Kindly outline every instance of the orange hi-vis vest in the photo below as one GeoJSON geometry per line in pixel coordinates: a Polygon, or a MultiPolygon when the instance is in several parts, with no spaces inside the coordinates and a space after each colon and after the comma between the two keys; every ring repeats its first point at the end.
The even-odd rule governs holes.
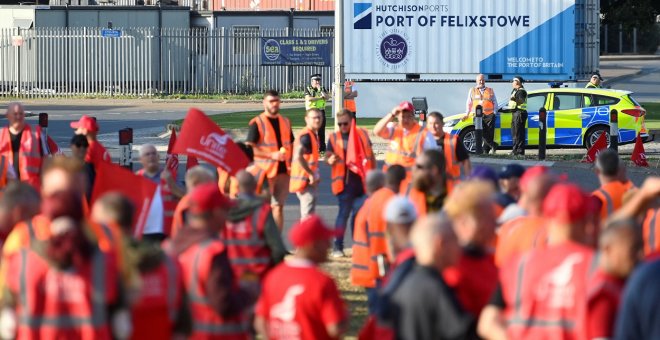
{"type": "MultiPolygon", "coordinates": [[[[231,176],[227,172],[220,168],[217,168],[218,176],[218,183],[220,191],[227,196],[233,199],[237,197],[239,189],[238,184],[235,177],[231,176]]],[[[266,172],[261,168],[255,165],[249,165],[245,170],[254,176],[257,183],[256,194],[261,194],[263,189],[263,185],[266,178],[266,172]]]]}
{"type": "Polygon", "coordinates": [[[368,225],[367,218],[371,209],[371,199],[367,199],[356,215],[354,225],[354,231],[352,251],[352,264],[350,272],[351,285],[368,288],[372,288],[376,287],[376,280],[378,277],[378,268],[374,265],[376,261],[372,261],[370,247],[368,231],[368,225]]]}
{"type": "Polygon", "coordinates": [[[600,215],[601,221],[604,221],[617,210],[620,209],[623,204],[623,195],[634,186],[630,180],[624,183],[619,181],[612,181],[614,182],[606,183],[599,188],[592,192],[592,195],[598,198],[602,203],[601,211],[600,215]]]}
{"type": "Polygon", "coordinates": [[[271,252],[265,241],[265,228],[267,220],[271,212],[271,208],[270,204],[264,203],[261,207],[255,210],[252,215],[241,221],[235,222],[227,221],[226,226],[222,231],[222,235],[223,241],[227,248],[228,256],[234,272],[240,280],[249,280],[260,281],[272,265],[271,252]]]}
{"type": "Polygon", "coordinates": [[[170,238],[173,239],[176,235],[184,226],[184,214],[187,209],[190,208],[190,195],[186,193],[181,199],[177,205],[174,213],[170,238]]]}
{"type": "MultiPolygon", "coordinates": [[[[337,162],[331,167],[331,176],[332,182],[331,186],[333,194],[336,195],[340,194],[344,189],[346,178],[347,180],[346,173],[345,151],[348,146],[344,144],[341,132],[337,131],[331,135],[329,141],[334,154],[338,157],[337,162]]],[[[367,131],[361,128],[357,128],[358,133],[364,152],[365,150],[367,161],[367,170],[375,169],[376,162],[368,135],[367,131]]]]}
{"type": "Polygon", "coordinates": [[[370,198],[370,206],[375,208],[369,210],[367,214],[367,234],[370,252],[370,258],[373,267],[378,272],[378,265],[377,260],[378,256],[382,256],[386,259],[388,258],[389,254],[387,242],[385,236],[387,229],[387,225],[383,215],[383,210],[389,200],[396,195],[393,191],[388,188],[382,188],[373,193],[373,194],[370,198]]]}
{"type": "Polygon", "coordinates": [[[405,136],[403,127],[396,126],[388,139],[390,140],[390,145],[385,157],[385,162],[386,166],[398,164],[404,167],[407,171],[411,170],[417,156],[422,153],[425,140],[422,136],[426,133],[426,130],[416,124],[405,136]]]}
{"type": "Polygon", "coordinates": [[[459,142],[457,135],[453,135],[445,133],[443,140],[443,150],[445,159],[445,163],[446,183],[448,193],[452,192],[454,187],[460,182],[461,172],[461,165],[458,161],[456,155],[456,148],[459,142]]]}
{"type": "Polygon", "coordinates": [[[531,216],[521,216],[506,222],[500,227],[495,250],[495,261],[496,265],[501,266],[511,259],[533,249],[544,247],[547,243],[547,233],[546,224],[547,220],[540,216],[531,216]]]}
{"type": "MultiPolygon", "coordinates": [[[[306,126],[299,134],[295,142],[295,143],[299,145],[301,137],[307,134],[310,136],[312,150],[310,154],[303,154],[303,158],[306,160],[309,167],[313,172],[313,174],[317,174],[319,163],[318,164],[319,156],[319,143],[317,134],[306,126]]],[[[291,167],[291,174],[289,186],[289,191],[292,193],[302,192],[308,185],[310,173],[309,175],[298,162],[294,162],[291,167]]]]}
{"type": "MultiPolygon", "coordinates": [[[[273,153],[280,151],[274,130],[269,120],[268,115],[264,112],[251,120],[249,124],[255,123],[259,131],[260,139],[256,146],[263,152],[273,153]]],[[[291,168],[292,151],[291,130],[291,126],[288,118],[278,114],[279,128],[282,146],[285,151],[285,159],[287,170],[291,168]]],[[[255,164],[264,170],[267,178],[274,178],[277,174],[278,166],[278,162],[268,157],[264,157],[255,155],[254,160],[255,164]]]]}
{"type": "Polygon", "coordinates": [[[494,113],[494,92],[492,88],[486,87],[483,93],[483,95],[478,87],[474,87],[471,94],[472,102],[471,111],[475,112],[477,106],[480,105],[482,106],[482,111],[484,115],[490,115],[494,113]]]}
{"type": "MultiPolygon", "coordinates": [[[[18,168],[19,172],[20,180],[28,183],[40,191],[40,177],[44,156],[51,154],[50,150],[51,146],[47,136],[43,134],[41,129],[38,125],[33,129],[29,124],[25,124],[22,134],[21,139],[18,158],[19,164],[18,168]]],[[[7,160],[13,160],[13,154],[11,144],[10,133],[7,126],[0,131],[0,154],[6,157],[7,160]]]]}
{"type": "Polygon", "coordinates": [[[506,303],[505,315],[508,336],[512,339],[583,339],[586,331],[584,327],[586,315],[588,288],[590,276],[595,267],[594,252],[591,248],[571,242],[567,242],[563,244],[535,250],[525,254],[516,261],[507,263],[500,271],[503,298],[506,303]]]}
{"type": "Polygon", "coordinates": [[[132,306],[132,330],[131,339],[171,339],[178,314],[182,301],[183,284],[181,278],[181,270],[177,262],[169,256],[164,256],[161,265],[147,272],[141,273],[141,286],[139,299],[132,306]]]}
{"type": "MultiPolygon", "coordinates": [[[[356,104],[354,99],[344,99],[344,108],[354,113],[357,112],[356,108],[356,104]]],[[[353,91],[352,88],[355,82],[351,81],[345,81],[344,85],[345,91],[348,95],[349,94],[353,91]]]]}
{"type": "Polygon", "coordinates": [[[53,267],[43,258],[34,251],[24,248],[12,262],[10,271],[19,275],[9,276],[8,289],[18,297],[17,308],[18,323],[17,328],[17,339],[111,339],[107,306],[113,304],[118,299],[117,278],[117,271],[110,256],[97,249],[87,264],[73,270],[60,270],[53,267]]]}
{"type": "Polygon", "coordinates": [[[660,250],[660,207],[648,209],[648,210],[643,222],[643,227],[644,251],[645,255],[651,254],[660,250]]]}
{"type": "MultiPolygon", "coordinates": [[[[163,233],[168,236],[171,235],[172,224],[173,220],[174,212],[178,203],[179,199],[174,196],[169,185],[166,180],[161,178],[159,186],[163,204],[163,233]]],[[[145,172],[143,168],[137,171],[137,175],[141,176],[145,176],[145,172]]],[[[167,168],[162,171],[169,171],[167,168]]]]}
{"type": "Polygon", "coordinates": [[[406,195],[416,209],[417,215],[418,217],[422,217],[426,215],[428,210],[427,205],[427,201],[426,194],[412,187],[412,185],[409,185],[406,195]]]}
{"type": "Polygon", "coordinates": [[[205,286],[209,276],[213,258],[226,251],[225,245],[218,239],[209,239],[192,246],[179,255],[178,259],[183,271],[183,278],[193,322],[193,331],[190,339],[247,340],[249,327],[247,319],[242,315],[226,318],[219,315],[212,307],[208,299],[205,286]]]}

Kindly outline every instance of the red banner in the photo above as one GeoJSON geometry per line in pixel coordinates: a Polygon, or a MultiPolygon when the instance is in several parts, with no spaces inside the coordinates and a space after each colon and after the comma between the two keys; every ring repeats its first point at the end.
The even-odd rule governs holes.
{"type": "Polygon", "coordinates": [[[200,110],[191,108],[186,116],[177,141],[173,150],[174,153],[185,154],[203,159],[216,166],[222,168],[233,176],[239,171],[247,167],[249,163],[249,161],[242,151],[226,133],[200,110]]]}
{"type": "Polygon", "coordinates": [[[173,178],[177,178],[177,174],[179,162],[178,154],[172,152],[177,139],[176,130],[172,129],[167,151],[166,156],[166,165],[167,169],[169,169],[172,174],[173,178]]]}
{"type": "Polygon", "coordinates": [[[359,136],[356,124],[356,119],[352,119],[347,148],[346,163],[348,169],[358,175],[362,178],[363,185],[366,185],[366,174],[368,169],[367,167],[368,161],[367,156],[359,136]]]}
{"type": "Polygon", "coordinates": [[[582,159],[584,160],[581,162],[593,163],[596,159],[597,156],[600,151],[606,148],[607,148],[607,135],[604,131],[599,137],[597,140],[588,151],[586,155],[586,159],[582,159]]]}
{"type": "Polygon", "coordinates": [[[648,167],[649,165],[647,161],[645,152],[642,139],[640,135],[641,134],[638,134],[636,140],[633,152],[631,158],[632,161],[635,165],[643,167],[648,167]]]}

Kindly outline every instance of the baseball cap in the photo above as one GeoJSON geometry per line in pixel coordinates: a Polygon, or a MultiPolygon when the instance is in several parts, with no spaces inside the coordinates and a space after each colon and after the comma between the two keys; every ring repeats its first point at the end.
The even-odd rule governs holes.
{"type": "Polygon", "coordinates": [[[217,208],[230,208],[234,206],[233,202],[223,195],[219,190],[217,183],[207,183],[198,186],[190,193],[190,207],[188,211],[195,214],[209,212],[217,208]]]}
{"type": "Polygon", "coordinates": [[[314,74],[310,76],[310,79],[315,80],[321,80],[321,74],[314,74]]]}
{"type": "Polygon", "coordinates": [[[343,234],[344,230],[343,229],[335,230],[328,227],[318,215],[312,214],[302,219],[293,226],[289,233],[289,237],[292,244],[296,247],[301,247],[320,240],[328,240],[343,234]]]}
{"type": "Polygon", "coordinates": [[[383,215],[386,222],[400,224],[406,224],[413,223],[417,218],[417,213],[416,209],[412,203],[409,199],[403,196],[396,196],[389,200],[385,207],[384,215],[383,215]]]}
{"type": "Polygon", "coordinates": [[[576,185],[567,183],[561,183],[554,186],[550,191],[544,200],[543,205],[543,216],[549,218],[557,219],[566,223],[572,223],[580,221],[590,214],[597,212],[597,206],[592,198],[576,185]]]}
{"type": "Polygon", "coordinates": [[[497,187],[499,187],[498,180],[498,176],[496,172],[491,168],[487,166],[477,166],[473,168],[473,169],[469,177],[470,180],[476,180],[489,181],[493,183],[497,187]]]}
{"type": "Polygon", "coordinates": [[[514,163],[510,163],[512,164],[505,165],[501,170],[499,174],[499,178],[502,179],[508,179],[513,177],[520,178],[522,177],[525,172],[525,168],[522,165],[514,163]]]}
{"type": "Polygon", "coordinates": [[[84,115],[76,122],[71,122],[70,125],[73,129],[83,128],[91,132],[98,132],[99,128],[98,124],[95,119],[89,116],[85,115],[84,115]]]}
{"type": "Polygon", "coordinates": [[[414,107],[412,103],[407,101],[400,102],[397,108],[400,110],[405,111],[409,111],[414,112],[414,107]]]}

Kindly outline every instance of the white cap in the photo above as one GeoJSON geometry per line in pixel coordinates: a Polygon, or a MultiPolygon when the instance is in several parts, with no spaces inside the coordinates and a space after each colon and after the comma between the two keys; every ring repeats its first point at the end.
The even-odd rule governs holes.
{"type": "Polygon", "coordinates": [[[412,203],[407,197],[398,195],[389,200],[385,207],[384,216],[385,222],[400,224],[409,224],[414,222],[417,218],[417,213],[416,209],[412,203]]]}

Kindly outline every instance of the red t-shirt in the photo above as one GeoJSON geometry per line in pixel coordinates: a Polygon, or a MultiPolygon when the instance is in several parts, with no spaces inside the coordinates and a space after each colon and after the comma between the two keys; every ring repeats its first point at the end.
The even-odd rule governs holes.
{"type": "Polygon", "coordinates": [[[453,288],[462,307],[474,316],[479,317],[481,311],[489,301],[497,286],[498,278],[498,269],[495,263],[494,254],[490,253],[478,254],[476,252],[465,250],[459,261],[455,266],[448,268],[443,271],[443,277],[448,286],[453,288]]]}
{"type": "Polygon", "coordinates": [[[110,155],[102,144],[97,141],[90,141],[89,145],[85,159],[85,162],[93,164],[96,167],[99,163],[104,161],[107,162],[111,162],[111,158],[110,155]]]}
{"type": "Polygon", "coordinates": [[[268,273],[263,282],[262,293],[257,303],[255,313],[267,321],[269,339],[331,339],[327,333],[326,326],[340,323],[347,319],[347,312],[343,301],[333,280],[327,275],[310,262],[299,259],[293,259],[279,265],[268,273]]]}
{"type": "Polygon", "coordinates": [[[588,339],[605,338],[612,338],[614,334],[614,326],[621,296],[624,288],[624,281],[618,278],[609,275],[598,269],[590,279],[589,286],[586,328],[588,339]]]}

